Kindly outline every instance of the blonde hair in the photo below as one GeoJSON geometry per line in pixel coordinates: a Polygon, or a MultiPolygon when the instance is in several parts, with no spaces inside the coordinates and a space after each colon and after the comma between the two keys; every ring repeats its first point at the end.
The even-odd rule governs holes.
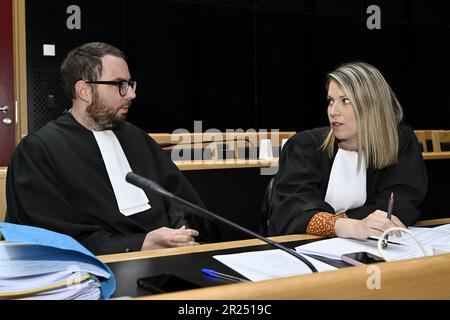
{"type": "MultiPolygon", "coordinates": [[[[376,169],[381,169],[397,163],[399,141],[398,132],[398,125],[403,117],[403,113],[402,108],[391,88],[382,75],[375,67],[367,63],[361,62],[356,62],[343,65],[327,75],[326,87],[327,91],[331,81],[335,82],[349,99],[353,107],[357,122],[357,136],[358,170],[362,162],[362,155],[365,154],[366,164],[366,169],[370,166],[376,169]]],[[[331,128],[321,148],[326,151],[331,159],[334,152],[335,137],[331,128]]]]}

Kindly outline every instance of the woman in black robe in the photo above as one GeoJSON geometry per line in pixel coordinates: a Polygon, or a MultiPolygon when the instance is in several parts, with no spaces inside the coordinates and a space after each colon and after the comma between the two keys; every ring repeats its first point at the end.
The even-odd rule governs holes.
{"type": "Polygon", "coordinates": [[[325,236],[353,237],[362,239],[372,236],[380,235],[390,227],[410,225],[418,219],[420,207],[427,190],[427,176],[420,146],[412,129],[402,124],[403,113],[402,108],[390,87],[377,69],[366,63],[349,63],[338,68],[327,75],[328,106],[327,110],[330,126],[301,132],[292,137],[285,145],[280,157],[280,167],[274,183],[271,214],[268,223],[268,235],[307,233],[325,236]],[[388,199],[392,193],[396,202],[391,219],[387,218],[388,199]]]}

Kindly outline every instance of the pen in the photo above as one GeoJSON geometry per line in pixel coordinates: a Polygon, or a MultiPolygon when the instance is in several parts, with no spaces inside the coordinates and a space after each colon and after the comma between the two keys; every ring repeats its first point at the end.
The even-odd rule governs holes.
{"type": "MultiPolygon", "coordinates": [[[[397,242],[390,240],[386,241],[391,244],[400,245],[404,245],[404,243],[397,242]]],[[[377,241],[380,239],[375,237],[370,237],[368,238],[366,239],[368,240],[377,241]]]]}
{"type": "Polygon", "coordinates": [[[215,278],[225,279],[230,281],[239,282],[250,282],[249,280],[241,278],[226,274],[214,271],[214,270],[204,268],[200,270],[207,275],[208,275],[215,278]]]}
{"type": "MultiPolygon", "coordinates": [[[[389,200],[388,207],[387,217],[390,221],[391,219],[394,202],[394,199],[393,192],[391,192],[391,195],[389,200]]],[[[383,240],[382,246],[383,248],[387,248],[388,242],[388,237],[390,237],[386,234],[385,238],[383,240]]]]}

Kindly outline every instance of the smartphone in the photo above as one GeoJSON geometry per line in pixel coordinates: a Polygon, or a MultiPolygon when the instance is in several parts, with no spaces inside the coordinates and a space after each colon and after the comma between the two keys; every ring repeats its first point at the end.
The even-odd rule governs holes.
{"type": "Polygon", "coordinates": [[[353,253],[345,254],[341,256],[341,260],[350,264],[358,266],[359,265],[364,265],[373,263],[382,262],[384,261],[384,259],[380,257],[367,252],[357,252],[353,253]]]}
{"type": "Polygon", "coordinates": [[[200,286],[170,273],[166,273],[159,275],[151,276],[137,279],[137,284],[138,286],[156,294],[161,293],[172,292],[186,290],[191,289],[200,288],[200,286]]]}

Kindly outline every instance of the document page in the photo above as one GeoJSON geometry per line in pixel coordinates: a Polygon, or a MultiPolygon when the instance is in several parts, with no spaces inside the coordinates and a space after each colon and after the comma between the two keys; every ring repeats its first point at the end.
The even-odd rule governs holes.
{"type": "MultiPolygon", "coordinates": [[[[362,240],[352,239],[334,238],[314,242],[304,245],[296,247],[296,251],[300,253],[316,255],[333,259],[341,260],[341,255],[358,252],[367,252],[376,256],[380,256],[377,246],[377,241],[373,240],[362,240]]],[[[390,260],[404,260],[425,256],[417,245],[399,245],[390,243],[384,251],[385,256],[390,260]]]]}
{"type": "MultiPolygon", "coordinates": [[[[214,256],[214,258],[251,280],[254,281],[259,281],[277,278],[299,275],[311,273],[311,270],[302,261],[287,253],[278,249],[270,250],[252,252],[248,252],[235,254],[219,255],[214,256]]],[[[319,272],[336,270],[337,268],[322,262],[316,259],[302,255],[304,257],[314,265],[319,272]]]]}
{"type": "MultiPolygon", "coordinates": [[[[428,255],[432,255],[432,249],[433,245],[444,244],[450,244],[450,224],[446,224],[441,226],[432,228],[414,227],[409,227],[408,230],[412,232],[419,241],[424,247],[428,255]]],[[[388,239],[397,242],[405,245],[418,247],[417,243],[410,235],[406,233],[402,233],[401,237],[392,236],[388,239]]],[[[380,237],[370,237],[370,238],[378,240],[380,237]]]]}

